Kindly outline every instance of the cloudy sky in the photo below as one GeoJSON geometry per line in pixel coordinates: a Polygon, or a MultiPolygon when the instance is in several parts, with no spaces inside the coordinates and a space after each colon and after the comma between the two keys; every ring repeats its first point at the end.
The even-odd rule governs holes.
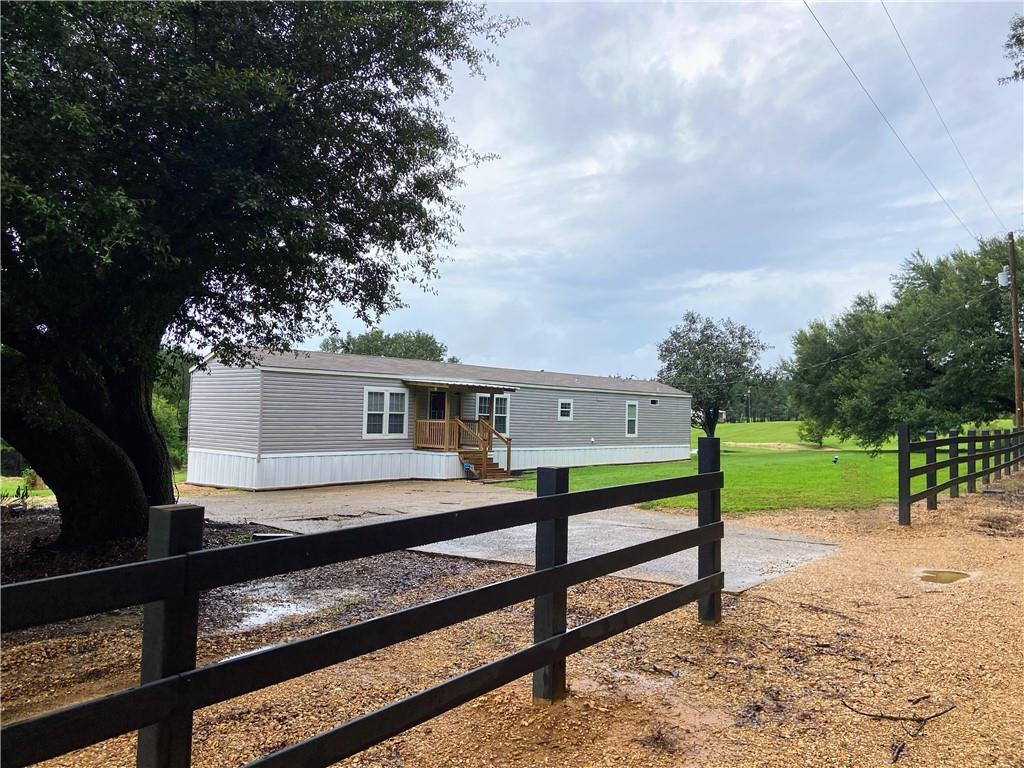
{"type": "MultiPolygon", "coordinates": [[[[463,362],[588,373],[652,376],[658,371],[656,344],[687,309],[750,324],[773,346],[765,362],[790,354],[790,335],[813,318],[832,316],[863,290],[887,295],[889,277],[916,248],[933,257],[972,242],[889,132],[802,3],[769,4],[502,4],[493,10],[528,20],[496,49],[501,63],[483,79],[460,76],[447,108],[461,137],[476,150],[501,156],[466,175],[462,236],[430,293],[403,291],[408,306],[382,320],[384,330],[423,329],[436,333],[463,362]]],[[[997,86],[1010,67],[1002,48],[1017,3],[893,3],[888,7],[936,102],[987,196],[1007,226],[1022,227],[1024,104],[1021,86],[997,86]]],[[[944,133],[880,4],[813,4],[814,10],[916,156],[972,232],[989,236],[1000,231],[944,133]]],[[[365,328],[339,309],[341,325],[358,333],[365,328]]]]}

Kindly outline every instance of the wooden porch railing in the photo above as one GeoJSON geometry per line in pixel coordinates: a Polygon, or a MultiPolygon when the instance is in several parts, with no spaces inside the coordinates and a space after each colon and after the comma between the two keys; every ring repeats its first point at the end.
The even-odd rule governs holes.
{"type": "Polygon", "coordinates": [[[459,428],[454,420],[436,419],[414,419],[414,448],[429,448],[441,450],[456,450],[459,446],[459,428]]]}
{"type": "Polygon", "coordinates": [[[480,452],[482,476],[486,477],[486,467],[489,454],[494,448],[495,437],[505,445],[506,465],[505,474],[511,477],[511,439],[494,429],[487,419],[481,418],[469,423],[457,417],[449,419],[414,419],[414,449],[431,449],[452,451],[471,448],[480,452]]]}
{"type": "Polygon", "coordinates": [[[487,448],[488,452],[492,449],[493,443],[493,438],[496,437],[505,444],[506,456],[506,463],[505,472],[508,477],[511,477],[511,439],[494,429],[488,421],[480,418],[479,422],[481,426],[481,434],[486,434],[487,438],[487,448]]]}
{"type": "MultiPolygon", "coordinates": [[[[454,420],[458,427],[459,431],[458,438],[461,446],[463,434],[469,437],[471,441],[476,443],[474,447],[480,453],[480,475],[481,479],[486,479],[487,475],[487,469],[488,449],[487,442],[478,431],[459,418],[455,418],[454,420]]],[[[470,443],[467,441],[466,446],[468,447],[470,443]]]]}

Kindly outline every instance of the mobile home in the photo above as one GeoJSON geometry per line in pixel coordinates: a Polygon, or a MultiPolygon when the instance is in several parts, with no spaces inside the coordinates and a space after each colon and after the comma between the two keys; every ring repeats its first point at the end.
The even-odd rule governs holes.
{"type": "Polygon", "coordinates": [[[266,354],[256,367],[228,367],[212,359],[191,374],[187,482],[256,490],[396,479],[452,479],[466,476],[468,464],[477,475],[490,476],[542,466],[570,466],[674,460],[690,458],[690,395],[659,382],[415,360],[316,352],[266,354]]]}

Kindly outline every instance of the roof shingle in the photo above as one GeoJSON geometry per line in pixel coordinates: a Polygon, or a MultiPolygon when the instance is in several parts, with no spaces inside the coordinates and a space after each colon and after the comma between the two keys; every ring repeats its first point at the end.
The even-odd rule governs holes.
{"type": "Polygon", "coordinates": [[[262,366],[312,371],[384,374],[402,378],[410,377],[425,378],[434,377],[452,380],[486,383],[512,384],[571,388],[670,396],[680,396],[689,394],[657,381],[526,370],[430,361],[299,350],[291,353],[269,353],[262,358],[262,366]]]}

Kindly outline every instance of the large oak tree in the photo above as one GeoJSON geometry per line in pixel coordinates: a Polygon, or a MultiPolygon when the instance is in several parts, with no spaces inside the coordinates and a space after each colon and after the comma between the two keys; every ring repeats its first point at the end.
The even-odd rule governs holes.
{"type": "Polygon", "coordinates": [[[789,366],[792,396],[807,435],[835,434],[843,439],[855,439],[865,448],[878,449],[895,434],[898,423],[907,421],[918,436],[929,429],[946,430],[968,423],[982,423],[1014,411],[1010,294],[997,286],[996,277],[1008,258],[1007,240],[998,237],[980,241],[974,251],[958,250],[931,261],[918,252],[892,277],[893,297],[883,303],[870,294],[857,297],[849,309],[829,321],[816,320],[794,335],[794,357],[789,366]]]}
{"type": "Polygon", "coordinates": [[[658,375],[659,381],[686,391],[692,395],[692,425],[701,428],[710,438],[714,436],[721,412],[739,407],[746,389],[765,378],[758,358],[769,348],[755,331],[730,319],[715,320],[687,310],[678,325],[671,328],[666,338],[658,344],[658,355],[662,366],[658,375]]]}
{"type": "Polygon", "coordinates": [[[151,397],[161,341],[209,348],[226,362],[245,363],[261,348],[281,350],[304,337],[334,331],[327,309],[336,301],[350,306],[367,322],[396,305],[396,281],[431,278],[439,251],[456,233],[458,206],[452,195],[463,167],[477,159],[456,137],[440,110],[456,65],[477,72],[490,59],[489,46],[513,24],[475,6],[447,3],[8,3],[2,5],[2,435],[27,458],[58,496],[65,540],[95,540],[144,532],[146,508],[173,500],[169,460],[153,419],[151,397]]]}

